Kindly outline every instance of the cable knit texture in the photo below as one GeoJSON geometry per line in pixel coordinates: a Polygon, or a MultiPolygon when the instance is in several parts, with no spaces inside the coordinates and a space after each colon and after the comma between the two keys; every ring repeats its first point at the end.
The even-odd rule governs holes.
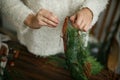
{"type": "MultiPolygon", "coordinates": [[[[70,16],[80,9],[86,7],[88,7],[93,13],[93,20],[91,25],[95,25],[94,24],[97,20],[100,13],[105,7],[108,1],[109,0],[2,0],[0,1],[2,4],[2,8],[1,10],[3,14],[4,15],[9,17],[11,21],[15,26],[18,34],[18,38],[21,43],[27,47],[29,51],[36,55],[45,56],[53,55],[58,53],[62,53],[64,52],[63,45],[63,41],[61,37],[63,23],[66,16],[70,16]],[[44,8],[51,11],[56,15],[57,15],[60,20],[60,22],[59,26],[56,27],[58,28],[50,28],[46,26],[41,27],[43,28],[37,29],[30,29],[28,26],[24,25],[23,21],[24,21],[28,14],[32,13],[36,13],[42,8],[44,8]]],[[[84,41],[87,43],[88,39],[88,37],[87,35],[84,41]]],[[[86,34],[88,34],[87,32],[86,34]]]]}

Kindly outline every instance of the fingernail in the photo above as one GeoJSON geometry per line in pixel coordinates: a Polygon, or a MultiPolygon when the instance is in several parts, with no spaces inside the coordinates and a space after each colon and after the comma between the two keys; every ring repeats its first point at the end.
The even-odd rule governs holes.
{"type": "Polygon", "coordinates": [[[57,25],[59,23],[59,19],[56,19],[57,25]]]}

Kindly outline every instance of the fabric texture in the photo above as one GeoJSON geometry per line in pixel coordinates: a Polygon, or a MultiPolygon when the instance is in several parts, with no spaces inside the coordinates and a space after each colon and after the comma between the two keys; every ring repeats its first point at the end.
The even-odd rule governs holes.
{"type": "MultiPolygon", "coordinates": [[[[64,20],[66,16],[70,16],[74,14],[77,11],[85,7],[88,7],[93,13],[93,20],[91,25],[94,25],[97,20],[100,13],[101,12],[104,10],[108,1],[109,0],[51,0],[53,1],[49,0],[2,0],[0,1],[2,5],[2,6],[1,10],[3,14],[4,15],[9,17],[11,22],[14,24],[18,34],[18,38],[21,43],[27,47],[29,51],[36,55],[45,56],[53,55],[58,53],[62,53],[64,52],[62,36],[62,28],[64,20]],[[28,14],[32,13],[36,13],[42,8],[44,8],[51,11],[56,15],[57,15],[60,21],[60,23],[57,28],[50,28],[46,26],[41,27],[43,28],[37,29],[30,29],[28,26],[24,25],[23,21],[24,21],[28,14]]],[[[88,37],[87,35],[85,39],[86,43],[87,43],[88,39],[88,37]]],[[[88,34],[87,32],[86,34],[88,34]]]]}

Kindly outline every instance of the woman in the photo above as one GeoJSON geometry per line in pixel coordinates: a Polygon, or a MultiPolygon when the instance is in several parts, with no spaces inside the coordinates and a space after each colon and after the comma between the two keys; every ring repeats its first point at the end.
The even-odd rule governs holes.
{"type": "MultiPolygon", "coordinates": [[[[64,52],[63,45],[63,41],[61,37],[63,23],[66,16],[70,16],[70,20],[71,20],[73,26],[78,29],[82,32],[88,34],[88,30],[90,29],[92,25],[94,25],[97,20],[100,13],[101,12],[103,11],[108,1],[109,0],[1,0],[2,6],[2,13],[6,16],[10,18],[11,22],[15,25],[18,36],[19,41],[28,48],[29,51],[36,55],[45,56],[53,55],[55,54],[64,52]]],[[[85,47],[88,39],[88,36],[86,36],[84,42],[85,40],[85,47]]]]}

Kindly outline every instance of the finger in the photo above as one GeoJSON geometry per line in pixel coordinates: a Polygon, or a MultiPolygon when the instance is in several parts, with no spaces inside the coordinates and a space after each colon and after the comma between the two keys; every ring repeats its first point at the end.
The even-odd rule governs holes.
{"type": "Polygon", "coordinates": [[[53,27],[51,28],[55,27],[43,21],[40,21],[42,22],[38,22],[42,25],[40,26],[44,26],[53,27]]]}
{"type": "Polygon", "coordinates": [[[57,24],[59,23],[59,20],[56,15],[55,15],[51,12],[46,13],[48,14],[43,15],[44,17],[57,24]]]}
{"type": "Polygon", "coordinates": [[[42,22],[47,23],[44,25],[43,23],[43,26],[55,27],[57,24],[53,23],[53,22],[48,20],[48,19],[43,16],[42,17],[42,13],[38,14],[37,15],[37,19],[39,23],[39,25],[42,25],[42,22]],[[46,26],[46,24],[47,24],[47,25],[46,26]]]}
{"type": "Polygon", "coordinates": [[[58,24],[59,22],[59,20],[56,15],[55,15],[51,12],[45,9],[40,9],[40,12],[39,10],[38,14],[43,16],[48,19],[58,24]]]}
{"type": "Polygon", "coordinates": [[[76,18],[76,15],[74,15],[70,17],[71,22],[74,23],[76,18]]]}
{"type": "Polygon", "coordinates": [[[47,26],[48,24],[41,20],[40,22],[39,20],[39,25],[43,26],[47,26]]]}
{"type": "Polygon", "coordinates": [[[58,26],[57,25],[57,24],[48,19],[44,17],[43,17],[42,21],[48,24],[49,25],[53,26],[54,27],[58,26]]]}
{"type": "Polygon", "coordinates": [[[81,26],[78,26],[81,31],[83,31],[85,26],[85,21],[81,21],[83,22],[79,25],[81,26]]]}
{"type": "Polygon", "coordinates": [[[58,18],[55,14],[51,13],[49,14],[51,14],[50,18],[47,19],[52,19],[50,20],[57,22],[55,23],[59,23],[59,19],[58,18]]]}
{"type": "Polygon", "coordinates": [[[76,24],[78,29],[79,29],[82,23],[82,17],[80,16],[76,18],[78,19],[75,20],[75,26],[76,24]]]}
{"type": "Polygon", "coordinates": [[[77,29],[77,25],[73,22],[71,22],[73,27],[77,29]]]}
{"type": "Polygon", "coordinates": [[[47,26],[47,23],[46,23],[42,21],[38,21],[36,25],[36,23],[32,24],[35,25],[30,28],[37,29],[38,29],[42,27],[43,26],[47,26]]]}
{"type": "Polygon", "coordinates": [[[83,30],[86,32],[91,28],[90,24],[87,24],[84,28],[83,30]]]}
{"type": "Polygon", "coordinates": [[[36,15],[38,24],[41,26],[46,26],[48,24],[42,20],[45,18],[41,15],[36,15]]]}
{"type": "Polygon", "coordinates": [[[76,15],[74,15],[70,17],[70,20],[74,28],[77,28],[77,25],[75,25],[76,15]]]}

